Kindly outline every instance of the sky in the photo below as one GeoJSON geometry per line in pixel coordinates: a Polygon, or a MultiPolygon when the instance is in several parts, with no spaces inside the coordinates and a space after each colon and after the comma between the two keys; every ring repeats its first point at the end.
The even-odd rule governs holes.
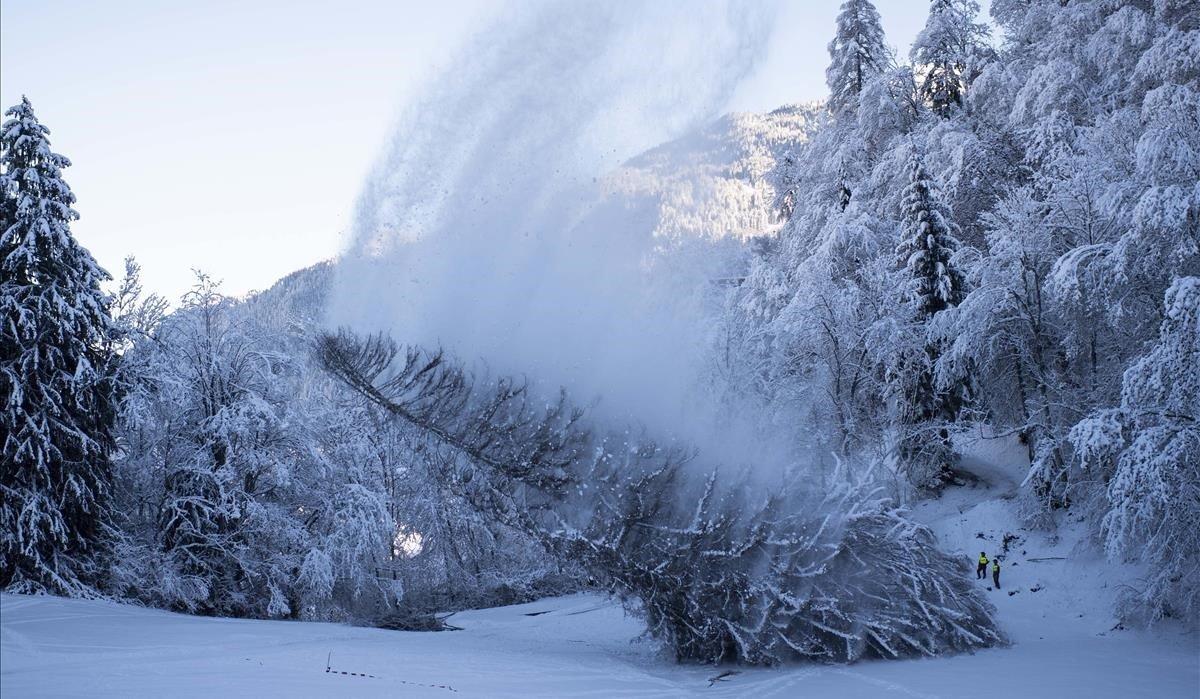
{"type": "MultiPolygon", "coordinates": [[[[114,276],[127,255],[138,258],[147,289],[175,299],[188,288],[195,268],[224,281],[225,293],[237,295],[264,288],[290,272],[334,256],[345,246],[356,197],[374,160],[388,140],[405,104],[446,66],[459,48],[505,14],[499,0],[345,0],[335,3],[300,0],[185,1],[123,0],[89,3],[60,0],[4,0],[0,5],[0,102],[7,108],[28,95],[41,121],[51,129],[52,148],[73,160],[65,176],[78,198],[74,234],[114,276]]],[[[736,92],[728,110],[769,110],[781,104],[823,98],[828,45],[840,0],[781,0],[775,32],[763,63],[736,92]]],[[[904,53],[925,20],[928,0],[876,0],[890,43],[904,53]]]]}

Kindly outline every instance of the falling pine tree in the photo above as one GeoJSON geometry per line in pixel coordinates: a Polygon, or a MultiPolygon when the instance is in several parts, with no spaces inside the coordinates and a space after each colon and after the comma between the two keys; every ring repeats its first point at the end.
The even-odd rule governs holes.
{"type": "Polygon", "coordinates": [[[921,97],[935,113],[946,118],[956,108],[962,105],[973,64],[987,58],[991,53],[987,46],[989,31],[986,25],[974,21],[979,9],[978,3],[973,0],[932,0],[927,23],[914,41],[910,54],[913,62],[925,71],[920,88],[921,97]]]}
{"type": "Polygon", "coordinates": [[[69,159],[50,151],[49,130],[39,123],[28,100],[6,111],[7,118],[0,130],[0,231],[0,438],[3,467],[0,476],[0,586],[13,591],[87,595],[99,581],[98,557],[104,552],[109,533],[112,432],[116,411],[115,328],[99,284],[111,278],[70,234],[69,224],[79,216],[72,208],[75,197],[60,176],[69,159]]]}
{"type": "MultiPolygon", "coordinates": [[[[905,190],[903,200],[904,227],[897,253],[906,278],[906,300],[912,304],[915,321],[923,327],[934,315],[960,303],[964,295],[964,279],[951,258],[957,247],[956,228],[934,182],[926,172],[921,154],[914,148],[911,158],[910,182],[905,190]]],[[[932,370],[941,353],[942,347],[935,341],[925,341],[924,352],[918,352],[907,365],[901,387],[904,398],[904,423],[909,432],[902,440],[901,451],[915,483],[920,486],[938,486],[950,475],[953,451],[947,430],[937,423],[955,419],[967,395],[967,383],[946,388],[936,386],[932,370]],[[938,439],[929,439],[927,433],[930,426],[936,427],[938,439]]]]}
{"type": "Polygon", "coordinates": [[[859,96],[868,81],[885,70],[891,59],[884,42],[884,35],[878,11],[869,0],[847,0],[842,4],[837,20],[836,34],[828,48],[832,60],[826,72],[827,83],[830,90],[829,107],[835,114],[857,106],[859,96]]]}

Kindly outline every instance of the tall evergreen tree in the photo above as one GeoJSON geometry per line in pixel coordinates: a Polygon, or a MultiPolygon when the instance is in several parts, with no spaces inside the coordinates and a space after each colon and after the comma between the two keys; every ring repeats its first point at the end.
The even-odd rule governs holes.
{"type": "Polygon", "coordinates": [[[826,72],[827,84],[830,90],[829,106],[834,113],[854,108],[865,85],[870,79],[884,71],[890,63],[889,52],[884,43],[884,35],[879,14],[870,0],[847,0],[842,4],[837,20],[836,34],[828,48],[832,60],[826,72]]]}
{"type": "Polygon", "coordinates": [[[9,118],[0,129],[0,327],[0,494],[0,586],[17,591],[86,595],[99,579],[97,556],[103,552],[109,532],[112,432],[116,411],[115,328],[99,285],[110,277],[72,236],[68,226],[79,216],[72,208],[75,197],[60,176],[69,159],[50,151],[49,130],[38,122],[28,99],[4,113],[9,118]]]}
{"type": "Polygon", "coordinates": [[[990,32],[985,24],[974,22],[980,7],[975,0],[933,0],[926,25],[914,41],[911,51],[912,62],[924,70],[924,78],[920,86],[921,96],[934,112],[945,117],[956,107],[961,106],[975,64],[987,55],[987,40],[990,32]]]}
{"type": "MultiPolygon", "coordinates": [[[[911,157],[910,181],[904,192],[904,228],[897,252],[906,280],[906,301],[912,304],[913,318],[922,331],[934,315],[960,303],[964,295],[964,277],[953,264],[952,255],[958,245],[955,225],[936,185],[926,171],[921,154],[914,149],[911,157]]],[[[901,443],[901,454],[915,483],[921,486],[936,486],[948,477],[953,461],[953,451],[947,431],[942,423],[955,419],[962,405],[966,391],[965,383],[947,388],[938,386],[933,369],[943,349],[937,341],[925,339],[922,351],[917,351],[903,363],[904,369],[898,377],[903,401],[901,420],[905,430],[901,443]]]]}
{"type": "Polygon", "coordinates": [[[921,153],[914,151],[910,161],[910,178],[903,197],[904,228],[897,251],[901,264],[908,272],[910,297],[917,305],[918,318],[925,322],[936,313],[959,303],[963,295],[963,275],[953,264],[951,258],[958,245],[956,226],[936,184],[926,171],[921,153]]]}

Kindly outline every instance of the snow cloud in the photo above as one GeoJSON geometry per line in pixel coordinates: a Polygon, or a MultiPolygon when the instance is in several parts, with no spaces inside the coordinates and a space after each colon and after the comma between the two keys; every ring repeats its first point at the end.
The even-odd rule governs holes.
{"type": "Polygon", "coordinates": [[[361,193],[351,247],[345,254],[329,320],[361,330],[388,330],[399,342],[438,346],[499,373],[525,375],[547,389],[565,386],[580,403],[599,399],[596,409],[616,418],[630,417],[676,434],[691,419],[704,331],[698,299],[707,283],[703,266],[666,263],[654,251],[652,209],[603,200],[598,181],[627,158],[717,117],[758,62],[768,42],[776,9],[773,3],[728,1],[699,3],[522,3],[483,34],[411,104],[361,193]]]}

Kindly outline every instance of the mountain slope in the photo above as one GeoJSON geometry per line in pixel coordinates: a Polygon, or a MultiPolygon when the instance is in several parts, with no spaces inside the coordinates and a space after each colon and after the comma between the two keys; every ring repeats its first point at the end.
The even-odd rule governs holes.
{"type": "MultiPolygon", "coordinates": [[[[765,114],[741,113],[727,115],[685,137],[656,147],[630,160],[599,183],[606,204],[634,206],[650,204],[652,215],[648,221],[653,235],[675,241],[692,240],[715,241],[726,238],[740,240],[772,233],[783,225],[776,204],[779,193],[781,167],[790,152],[805,142],[823,120],[823,107],[814,104],[785,106],[765,114]]],[[[284,315],[305,323],[321,320],[331,287],[337,280],[337,261],[330,261],[292,272],[265,290],[247,297],[247,304],[271,315],[284,315]]]]}
{"type": "Polygon", "coordinates": [[[609,197],[622,198],[650,197],[657,202],[658,221],[653,234],[671,238],[696,237],[710,239],[729,237],[742,239],[774,233],[783,225],[778,206],[781,166],[793,150],[806,142],[825,119],[824,109],[820,104],[788,105],[765,114],[747,113],[729,114],[687,136],[662,145],[633,158],[603,181],[609,197]]]}

